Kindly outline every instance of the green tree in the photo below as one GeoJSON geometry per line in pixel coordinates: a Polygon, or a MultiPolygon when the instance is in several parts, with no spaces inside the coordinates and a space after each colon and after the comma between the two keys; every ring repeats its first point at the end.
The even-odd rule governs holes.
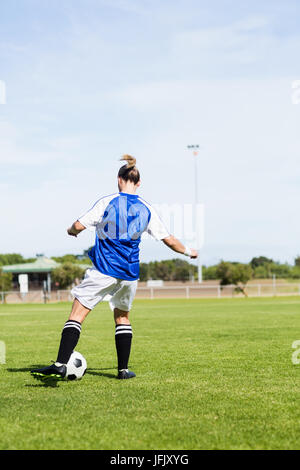
{"type": "Polygon", "coordinates": [[[217,276],[220,281],[220,285],[224,286],[232,284],[232,273],[233,267],[232,263],[228,262],[222,261],[217,265],[216,274],[217,276]]]}
{"type": "Polygon", "coordinates": [[[12,286],[12,280],[13,278],[12,273],[4,273],[1,267],[0,270],[0,291],[2,292],[11,290],[12,286]]]}
{"type": "Polygon", "coordinates": [[[160,279],[166,281],[179,280],[184,282],[188,280],[193,274],[194,277],[197,271],[197,267],[191,264],[184,260],[178,259],[173,259],[169,260],[166,260],[150,262],[148,264],[144,263],[141,263],[140,280],[156,279],[160,279]]]}
{"type": "Polygon", "coordinates": [[[66,255],[59,257],[52,257],[52,259],[58,263],[76,263],[77,261],[77,257],[75,255],[71,254],[66,254],[66,255]]]}
{"type": "Polygon", "coordinates": [[[174,274],[173,275],[173,279],[176,281],[180,281],[184,282],[189,280],[190,276],[190,271],[189,266],[185,265],[181,265],[183,266],[178,266],[175,270],[174,274]]]}
{"type": "Polygon", "coordinates": [[[52,259],[58,263],[62,263],[62,264],[66,263],[81,264],[92,264],[90,258],[85,257],[82,255],[66,254],[66,255],[59,257],[52,257],[52,259]]]}
{"type": "Polygon", "coordinates": [[[300,266],[297,265],[291,268],[291,278],[294,279],[300,279],[300,266]]]}
{"type": "Polygon", "coordinates": [[[253,277],[256,279],[265,279],[270,277],[270,275],[268,267],[264,265],[260,265],[262,266],[257,266],[253,271],[253,277]]]}
{"type": "Polygon", "coordinates": [[[163,261],[159,262],[155,262],[154,269],[155,275],[155,279],[168,280],[170,279],[170,271],[169,267],[167,263],[163,261]]]}
{"type": "Polygon", "coordinates": [[[250,262],[250,266],[251,264],[252,269],[254,269],[260,266],[265,266],[270,264],[273,263],[273,260],[268,258],[264,256],[260,256],[258,257],[254,257],[250,262]]]}
{"type": "Polygon", "coordinates": [[[140,263],[140,272],[139,277],[140,281],[144,282],[148,280],[148,264],[146,263],[140,263]]]}
{"type": "Polygon", "coordinates": [[[23,258],[23,256],[19,254],[13,253],[10,253],[6,254],[0,254],[0,265],[9,265],[27,263],[32,262],[36,260],[36,258],[23,258]]]}
{"type": "Polygon", "coordinates": [[[292,273],[292,267],[286,263],[285,264],[275,263],[275,262],[270,265],[270,270],[271,276],[275,274],[277,278],[290,278],[292,273]]]}
{"type": "Polygon", "coordinates": [[[220,285],[223,286],[228,285],[232,285],[236,286],[235,289],[236,292],[240,292],[247,296],[246,290],[245,292],[247,282],[251,279],[252,275],[252,270],[251,266],[247,264],[237,263],[233,263],[221,261],[217,268],[217,275],[220,280],[220,285]]]}
{"type": "Polygon", "coordinates": [[[184,260],[180,259],[175,259],[173,264],[172,275],[172,280],[176,281],[180,281],[184,282],[189,280],[190,276],[193,272],[193,268],[191,264],[184,260]]]}
{"type": "Polygon", "coordinates": [[[63,264],[54,270],[52,272],[51,276],[54,283],[58,283],[59,289],[65,289],[69,288],[76,279],[80,280],[82,278],[84,271],[81,267],[73,263],[68,262],[63,264]]]}
{"type": "Polygon", "coordinates": [[[300,266],[300,256],[297,256],[295,259],[295,266],[300,266]]]}
{"type": "Polygon", "coordinates": [[[148,265],[148,279],[153,279],[170,280],[171,272],[170,268],[170,264],[164,261],[153,261],[155,262],[150,262],[148,265]]]}
{"type": "Polygon", "coordinates": [[[0,254],[0,265],[7,265],[24,263],[25,261],[22,255],[13,253],[9,254],[0,254]]]}
{"type": "Polygon", "coordinates": [[[217,272],[217,266],[208,266],[210,267],[203,266],[203,279],[206,280],[214,280],[218,279],[217,272]]]}
{"type": "MultiPolygon", "coordinates": [[[[0,268],[0,292],[7,292],[11,290],[12,288],[12,280],[13,278],[12,273],[4,273],[1,267],[0,268]]],[[[4,293],[4,302],[6,297],[6,296],[4,293]]]]}

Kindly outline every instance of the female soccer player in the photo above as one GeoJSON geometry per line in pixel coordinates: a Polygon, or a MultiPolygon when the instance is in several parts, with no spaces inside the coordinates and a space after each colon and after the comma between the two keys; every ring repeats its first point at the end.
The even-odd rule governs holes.
{"type": "Polygon", "coordinates": [[[127,369],[130,354],[132,337],[132,329],[129,319],[129,314],[136,290],[139,273],[139,246],[143,232],[147,232],[158,240],[162,240],[168,247],[177,252],[193,258],[197,258],[197,251],[184,246],[181,242],[169,233],[154,209],[136,193],[140,185],[140,175],[136,165],[136,159],[128,155],[124,155],[121,159],[127,162],[118,172],[118,186],[119,192],[103,197],[97,201],[91,209],[76,221],[67,231],[69,235],[75,237],[88,227],[96,227],[96,237],[95,246],[88,252],[94,266],[87,270],[81,284],[72,289],[72,293],[75,298],[70,316],[63,328],[57,359],[55,363],[47,367],[31,371],[32,376],[42,380],[53,379],[59,380],[64,378],[66,374],[66,365],[79,340],[82,324],[89,312],[101,301],[107,300],[114,314],[115,326],[115,341],[118,363],[118,379],[127,379],[135,377],[135,373],[127,369]]]}

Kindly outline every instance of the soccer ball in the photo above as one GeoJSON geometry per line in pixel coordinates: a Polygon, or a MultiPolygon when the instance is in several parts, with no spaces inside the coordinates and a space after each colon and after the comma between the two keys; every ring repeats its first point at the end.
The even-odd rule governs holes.
{"type": "Polygon", "coordinates": [[[73,351],[67,364],[66,379],[71,380],[78,380],[82,378],[86,371],[87,367],[87,363],[85,358],[79,352],[75,351],[73,351]]]}

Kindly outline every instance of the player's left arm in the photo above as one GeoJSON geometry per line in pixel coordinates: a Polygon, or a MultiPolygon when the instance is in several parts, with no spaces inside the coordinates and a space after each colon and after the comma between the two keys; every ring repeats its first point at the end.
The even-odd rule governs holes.
{"type": "Polygon", "coordinates": [[[183,245],[176,237],[169,233],[167,229],[164,224],[155,210],[151,206],[151,216],[150,221],[147,228],[147,232],[155,238],[162,241],[167,246],[174,251],[178,253],[183,254],[193,259],[197,258],[198,254],[197,250],[188,247],[183,245]]]}
{"type": "Polygon", "coordinates": [[[82,223],[77,220],[77,221],[74,222],[71,227],[67,229],[67,233],[71,236],[77,237],[78,234],[82,232],[82,231],[86,229],[86,228],[82,223]]]}
{"type": "Polygon", "coordinates": [[[163,239],[162,240],[164,244],[174,251],[178,253],[184,254],[192,259],[198,258],[198,254],[197,250],[188,247],[183,245],[177,238],[172,235],[169,235],[169,236],[163,239]]]}

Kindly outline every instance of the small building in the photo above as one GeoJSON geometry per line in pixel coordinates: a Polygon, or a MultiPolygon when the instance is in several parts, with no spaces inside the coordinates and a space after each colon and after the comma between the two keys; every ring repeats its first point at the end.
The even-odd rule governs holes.
{"type": "Polygon", "coordinates": [[[19,274],[28,274],[28,286],[29,290],[42,289],[46,280],[47,290],[50,291],[51,289],[51,272],[55,269],[61,265],[53,260],[42,255],[38,255],[36,261],[29,263],[2,266],[3,273],[13,273],[13,288],[18,290],[19,286],[19,274]]]}

